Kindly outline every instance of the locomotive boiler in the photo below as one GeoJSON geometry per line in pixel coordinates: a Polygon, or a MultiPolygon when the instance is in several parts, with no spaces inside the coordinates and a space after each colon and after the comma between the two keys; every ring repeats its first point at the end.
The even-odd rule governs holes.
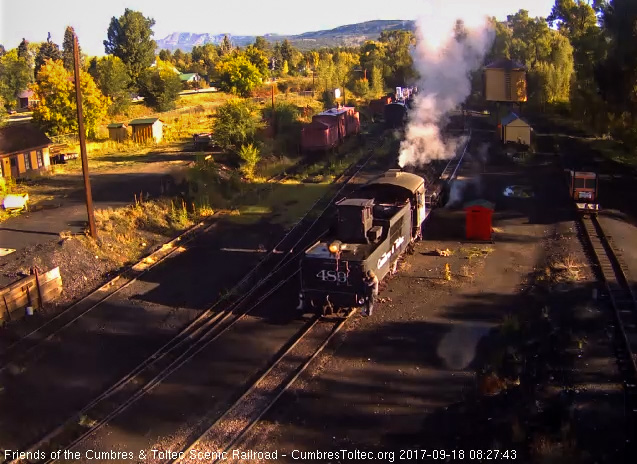
{"type": "Polygon", "coordinates": [[[425,182],[422,177],[393,168],[360,188],[350,196],[336,203],[337,214],[335,224],[325,238],[317,242],[306,250],[301,261],[301,287],[299,308],[324,314],[345,308],[357,307],[363,304],[365,286],[364,279],[366,272],[372,269],[381,281],[389,272],[395,272],[399,258],[411,244],[421,236],[421,226],[428,212],[425,206],[425,182]]]}

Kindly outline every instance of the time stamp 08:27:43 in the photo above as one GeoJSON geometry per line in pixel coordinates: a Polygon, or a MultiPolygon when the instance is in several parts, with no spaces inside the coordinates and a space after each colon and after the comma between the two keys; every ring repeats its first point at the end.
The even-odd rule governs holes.
{"type": "Polygon", "coordinates": [[[487,449],[482,450],[478,449],[465,450],[459,449],[452,450],[438,449],[408,449],[396,451],[396,459],[399,460],[464,460],[493,461],[498,460],[505,461],[510,460],[512,461],[517,459],[517,452],[513,450],[487,449]]]}

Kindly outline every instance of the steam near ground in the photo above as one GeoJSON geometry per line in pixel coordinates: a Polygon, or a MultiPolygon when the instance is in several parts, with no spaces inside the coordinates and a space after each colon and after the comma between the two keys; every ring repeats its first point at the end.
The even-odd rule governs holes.
{"type": "Polygon", "coordinates": [[[408,165],[423,165],[435,159],[451,158],[462,141],[457,138],[445,140],[441,137],[440,129],[447,115],[465,101],[471,91],[470,73],[481,66],[483,58],[493,43],[495,32],[488,20],[481,2],[463,0],[456,2],[433,0],[426,3],[427,10],[417,21],[416,36],[417,42],[413,55],[414,65],[420,76],[417,83],[418,91],[406,130],[405,139],[402,143],[398,162],[401,167],[408,165]],[[460,20],[464,27],[463,36],[460,40],[456,40],[457,25],[460,20]]]}

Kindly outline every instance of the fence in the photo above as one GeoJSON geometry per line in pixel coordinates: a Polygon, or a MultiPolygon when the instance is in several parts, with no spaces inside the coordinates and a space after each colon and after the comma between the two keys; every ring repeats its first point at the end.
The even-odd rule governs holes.
{"type": "Polygon", "coordinates": [[[69,134],[65,134],[54,136],[49,137],[51,140],[53,144],[75,144],[79,143],[79,137],[77,133],[73,133],[69,134]]]}
{"type": "Polygon", "coordinates": [[[62,289],[62,282],[59,267],[57,267],[41,275],[36,272],[0,290],[1,302],[2,310],[0,310],[0,324],[5,322],[22,318],[26,313],[25,308],[31,308],[34,310],[42,307],[43,303],[51,301],[61,293],[62,289]]]}
{"type": "MultiPolygon", "coordinates": [[[[297,92],[279,93],[275,94],[275,101],[280,100],[286,100],[290,98],[295,96],[306,97],[314,97],[315,93],[314,91],[300,91],[302,92],[297,92]]],[[[262,97],[251,97],[251,100],[256,103],[263,104],[267,104],[265,103],[271,102],[271,96],[264,96],[262,97]]]]}

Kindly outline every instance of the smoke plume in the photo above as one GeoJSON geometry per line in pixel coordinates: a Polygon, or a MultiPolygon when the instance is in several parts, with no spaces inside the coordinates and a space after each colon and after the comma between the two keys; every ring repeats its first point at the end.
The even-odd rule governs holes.
{"type": "Polygon", "coordinates": [[[442,138],[440,130],[448,113],[456,108],[470,95],[471,89],[470,73],[480,67],[483,59],[493,42],[495,33],[479,2],[443,2],[439,0],[428,1],[428,12],[417,21],[416,34],[417,43],[413,55],[414,65],[420,76],[418,83],[418,91],[406,130],[405,139],[401,144],[399,163],[401,167],[408,165],[422,165],[434,159],[452,158],[459,143],[458,139],[446,140],[442,138]]]}

